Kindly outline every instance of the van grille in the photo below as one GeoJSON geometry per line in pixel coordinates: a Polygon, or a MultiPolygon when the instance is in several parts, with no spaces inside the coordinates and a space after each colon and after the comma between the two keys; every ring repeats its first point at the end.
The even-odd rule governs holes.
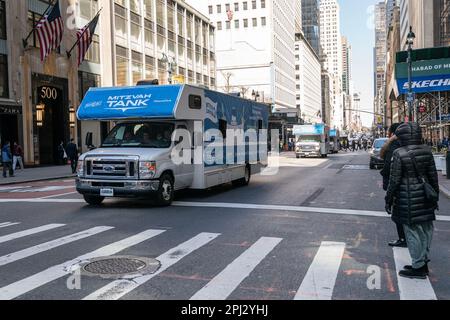
{"type": "Polygon", "coordinates": [[[95,178],[118,179],[138,179],[138,174],[135,169],[138,165],[138,157],[127,157],[123,159],[115,158],[117,157],[111,158],[104,157],[100,158],[88,157],[85,161],[86,170],[86,174],[88,178],[95,178]]]}

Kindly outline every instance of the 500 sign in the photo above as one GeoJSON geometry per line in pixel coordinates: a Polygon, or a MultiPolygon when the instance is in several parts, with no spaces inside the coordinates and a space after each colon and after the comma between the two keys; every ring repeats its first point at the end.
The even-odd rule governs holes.
{"type": "Polygon", "coordinates": [[[58,97],[58,92],[56,88],[46,87],[42,87],[41,90],[41,98],[45,99],[49,99],[56,100],[58,97]]]}

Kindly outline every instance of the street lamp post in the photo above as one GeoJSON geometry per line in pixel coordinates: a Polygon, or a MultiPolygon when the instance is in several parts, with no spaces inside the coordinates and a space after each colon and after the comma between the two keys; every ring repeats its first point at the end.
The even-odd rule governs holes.
{"type": "Polygon", "coordinates": [[[171,58],[169,61],[169,57],[164,53],[162,53],[162,55],[163,57],[161,61],[165,63],[167,63],[168,81],[169,84],[172,84],[172,76],[174,69],[177,65],[174,58],[171,58]]]}
{"type": "Polygon", "coordinates": [[[252,90],[252,96],[257,103],[258,99],[260,96],[258,91],[252,90]]]}
{"type": "Polygon", "coordinates": [[[407,37],[408,53],[408,95],[407,99],[408,105],[408,113],[409,111],[408,117],[409,117],[408,121],[412,121],[413,117],[413,105],[414,101],[412,89],[412,47],[414,42],[415,36],[414,32],[412,30],[412,26],[410,26],[410,31],[407,37]]]}

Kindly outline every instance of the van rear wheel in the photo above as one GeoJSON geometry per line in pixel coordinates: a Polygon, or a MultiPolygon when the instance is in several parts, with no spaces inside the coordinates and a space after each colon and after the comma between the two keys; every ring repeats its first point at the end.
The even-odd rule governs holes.
{"type": "Polygon", "coordinates": [[[233,186],[247,186],[250,182],[251,177],[251,173],[250,166],[248,165],[246,165],[245,170],[244,177],[240,179],[236,180],[235,180],[232,182],[233,186]]]}

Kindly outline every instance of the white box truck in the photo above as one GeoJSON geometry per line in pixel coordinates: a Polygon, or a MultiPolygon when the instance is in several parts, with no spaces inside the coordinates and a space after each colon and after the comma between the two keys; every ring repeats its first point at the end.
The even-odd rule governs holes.
{"type": "Polygon", "coordinates": [[[312,156],[317,157],[327,157],[329,152],[330,147],[329,142],[329,128],[323,124],[315,124],[313,125],[295,125],[293,128],[293,133],[296,137],[296,144],[295,149],[296,157],[300,158],[312,156]]]}
{"type": "MultiPolygon", "coordinates": [[[[186,188],[204,189],[230,182],[237,185],[248,185],[251,175],[258,173],[267,163],[267,134],[269,109],[267,105],[198,87],[187,85],[145,85],[141,86],[112,88],[90,88],[77,111],[77,116],[80,121],[89,120],[114,121],[116,125],[107,136],[100,147],[81,155],[77,171],[76,187],[78,192],[83,195],[86,202],[93,205],[99,205],[107,197],[154,197],[160,205],[170,205],[174,197],[174,191],[186,188]]],[[[91,144],[91,139],[87,138],[87,144],[91,144]]]]}

